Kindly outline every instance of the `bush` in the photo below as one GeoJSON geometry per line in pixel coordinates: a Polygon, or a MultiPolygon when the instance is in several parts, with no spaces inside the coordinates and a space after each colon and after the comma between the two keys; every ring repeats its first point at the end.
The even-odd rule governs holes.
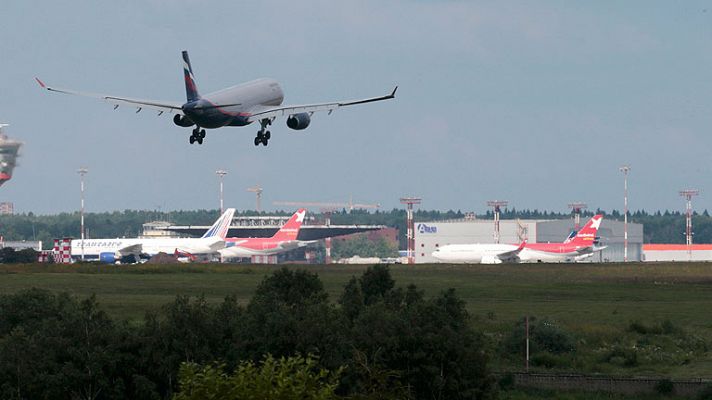
{"type": "Polygon", "coordinates": [[[669,395],[673,393],[674,389],[674,385],[672,381],[668,379],[661,379],[656,383],[655,390],[658,393],[662,395],[669,395]]]}
{"type": "Polygon", "coordinates": [[[638,361],[637,352],[632,349],[628,349],[618,346],[614,346],[612,350],[603,357],[602,361],[608,363],[615,365],[627,367],[634,367],[638,366],[638,361]]]}
{"type": "Polygon", "coordinates": [[[564,366],[568,363],[560,356],[555,355],[548,352],[541,352],[537,353],[530,357],[530,362],[531,366],[539,366],[547,368],[553,368],[559,366],[564,366]]]}
{"type": "Polygon", "coordinates": [[[259,364],[243,360],[233,374],[224,373],[224,365],[200,367],[191,363],[182,364],[180,370],[180,392],[173,398],[177,400],[212,399],[232,399],[236,398],[253,399],[323,400],[336,399],[335,391],[338,384],[341,369],[334,372],[319,368],[314,358],[297,356],[277,359],[267,355],[259,364]]]}
{"type": "MultiPolygon", "coordinates": [[[[530,317],[530,354],[545,351],[554,354],[560,354],[573,352],[576,348],[576,342],[573,335],[551,321],[546,319],[538,320],[534,317],[530,317]]],[[[504,350],[511,354],[524,354],[526,345],[525,319],[521,319],[517,324],[509,336],[504,342],[504,350]]]]}
{"type": "Polygon", "coordinates": [[[515,383],[514,375],[511,373],[507,373],[500,378],[498,384],[500,389],[505,390],[513,388],[515,383]]]}
{"type": "Polygon", "coordinates": [[[697,394],[696,398],[699,400],[712,400],[712,384],[708,384],[697,394]]]}

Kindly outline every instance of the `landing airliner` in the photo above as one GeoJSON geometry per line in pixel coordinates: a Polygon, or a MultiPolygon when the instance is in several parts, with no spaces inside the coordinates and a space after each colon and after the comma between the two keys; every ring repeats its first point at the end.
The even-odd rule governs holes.
{"type": "Polygon", "coordinates": [[[302,246],[307,243],[297,240],[298,235],[306,213],[306,209],[299,209],[271,238],[227,238],[225,241],[225,248],[218,251],[223,258],[234,258],[249,257],[257,255],[273,255],[297,248],[302,246]]]}
{"type": "Polygon", "coordinates": [[[341,107],[393,99],[398,86],[388,95],[357,100],[300,105],[282,105],[284,94],[278,82],[272,79],[264,78],[254,80],[201,96],[198,91],[187,51],[182,51],[187,103],[146,100],[74,91],[47,86],[40,78],[35,78],[41,88],[54,92],[98,98],[114,105],[114,110],[121,105],[136,107],[137,113],[144,109],[153,109],[161,116],[164,112],[176,113],[173,120],[176,125],[183,127],[195,126],[189,139],[190,143],[202,144],[206,135],[205,128],[211,129],[229,126],[245,126],[257,121],[261,125],[254,140],[254,146],[267,145],[272,133],[267,128],[279,116],[287,116],[286,126],[294,130],[302,130],[308,127],[314,112],[325,111],[329,114],[341,107]]]}
{"type": "Polygon", "coordinates": [[[161,253],[174,254],[191,257],[197,255],[204,255],[213,254],[224,247],[227,232],[231,223],[235,209],[230,207],[222,215],[205,233],[201,238],[141,238],[119,239],[84,239],[82,251],[82,239],[72,240],[71,245],[71,253],[74,258],[80,258],[83,252],[85,259],[92,260],[97,260],[108,263],[119,262],[123,257],[134,256],[135,261],[140,257],[149,257],[161,253]]]}
{"type": "Polygon", "coordinates": [[[523,242],[519,245],[507,244],[459,244],[443,246],[432,253],[433,257],[443,262],[458,263],[482,263],[486,264],[530,262],[550,262],[581,261],[592,256],[595,252],[603,250],[605,246],[598,247],[596,237],[597,232],[602,220],[603,215],[595,215],[579,231],[561,243],[529,243],[523,242]]]}

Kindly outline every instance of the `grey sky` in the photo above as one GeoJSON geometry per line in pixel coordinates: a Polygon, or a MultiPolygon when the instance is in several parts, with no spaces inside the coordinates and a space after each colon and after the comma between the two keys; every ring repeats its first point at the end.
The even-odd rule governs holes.
{"type": "Polygon", "coordinates": [[[92,211],[135,209],[190,209],[218,207],[218,180],[213,171],[225,167],[226,206],[254,209],[254,195],[245,190],[258,182],[264,189],[263,204],[271,209],[273,200],[345,201],[351,193],[360,202],[379,202],[387,209],[398,206],[399,195],[421,195],[424,208],[484,211],[486,199],[507,199],[514,207],[563,211],[575,199],[603,209],[622,208],[621,163],[630,163],[631,209],[683,209],[677,190],[690,186],[702,190],[695,209],[712,208],[712,3],[695,1],[553,1],[543,2],[355,1],[101,1],[93,0],[47,1],[7,0],[1,5],[0,42],[0,120],[12,124],[7,133],[26,142],[14,179],[1,188],[0,201],[13,201],[17,211],[45,213],[78,209],[78,166],[87,165],[87,210],[92,211]],[[307,131],[288,130],[284,119],[276,121],[268,148],[252,145],[257,126],[209,130],[204,146],[188,144],[189,129],[176,127],[169,116],[118,108],[97,101],[41,92],[32,79],[36,75],[55,86],[141,98],[181,101],[185,98],[180,50],[189,50],[199,89],[205,93],[261,76],[280,80],[287,103],[319,102],[381,95],[400,85],[397,100],[339,110],[330,116],[316,115],[307,131]]]}

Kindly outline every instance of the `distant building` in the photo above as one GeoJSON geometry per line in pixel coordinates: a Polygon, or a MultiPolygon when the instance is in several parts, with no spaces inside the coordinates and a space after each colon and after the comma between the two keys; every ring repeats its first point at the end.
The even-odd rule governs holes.
{"type": "Polygon", "coordinates": [[[712,244],[694,244],[689,247],[685,244],[645,244],[643,247],[643,260],[647,262],[660,262],[699,261],[712,261],[712,244]]]}
{"type": "Polygon", "coordinates": [[[11,202],[0,202],[0,215],[13,215],[14,213],[14,204],[11,202]]]}
{"type": "Polygon", "coordinates": [[[25,249],[30,248],[37,251],[42,251],[42,241],[8,241],[0,240],[0,248],[12,248],[19,251],[25,249]]]}
{"type": "MultiPolygon", "coordinates": [[[[431,254],[439,247],[451,244],[457,244],[494,243],[494,224],[493,220],[474,219],[464,219],[447,221],[415,222],[415,253],[416,263],[427,263],[438,262],[431,254]]],[[[550,243],[563,242],[574,228],[572,219],[563,219],[559,220],[500,220],[500,243],[517,244],[525,240],[531,243],[550,243]]],[[[599,229],[598,234],[602,246],[608,246],[602,251],[597,253],[589,260],[594,262],[615,261],[624,261],[624,226],[623,222],[604,218],[599,229]]],[[[643,225],[628,222],[628,261],[640,261],[642,257],[643,235],[643,225]]],[[[584,224],[587,219],[583,217],[581,223],[584,224]]]]}

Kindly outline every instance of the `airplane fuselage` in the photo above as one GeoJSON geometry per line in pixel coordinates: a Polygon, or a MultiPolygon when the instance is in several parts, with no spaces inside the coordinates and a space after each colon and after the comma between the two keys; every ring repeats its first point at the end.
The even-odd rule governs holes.
{"type": "MultiPolygon", "coordinates": [[[[461,244],[459,245],[450,245],[444,246],[434,252],[433,256],[441,261],[453,263],[498,263],[503,262],[496,257],[503,253],[511,252],[517,250],[519,246],[511,244],[461,244]]],[[[516,262],[561,262],[575,259],[581,256],[580,250],[591,246],[585,246],[572,244],[552,243],[527,243],[521,251],[517,254],[516,262]]]]}
{"type": "Polygon", "coordinates": [[[300,247],[300,242],[296,240],[291,240],[287,241],[281,240],[275,240],[271,238],[253,238],[249,239],[232,240],[228,239],[225,244],[225,248],[219,251],[223,257],[234,258],[250,257],[256,255],[272,255],[277,254],[300,247]]]}
{"type": "MultiPolygon", "coordinates": [[[[146,239],[136,238],[131,238],[127,239],[84,239],[83,252],[86,259],[99,259],[102,254],[114,254],[118,260],[121,255],[116,253],[120,250],[133,246],[140,246],[138,253],[151,256],[161,253],[174,254],[175,252],[193,254],[191,255],[208,254],[213,253],[223,246],[223,241],[218,238],[150,238],[146,239]]],[[[76,258],[82,256],[82,239],[76,239],[71,241],[71,254],[76,258]]]]}
{"type": "Polygon", "coordinates": [[[281,105],[284,99],[284,94],[278,82],[272,79],[264,78],[251,81],[208,94],[195,101],[185,103],[182,107],[183,113],[200,127],[213,129],[228,126],[244,126],[250,124],[249,118],[252,111],[258,108],[272,107],[281,105]]]}

